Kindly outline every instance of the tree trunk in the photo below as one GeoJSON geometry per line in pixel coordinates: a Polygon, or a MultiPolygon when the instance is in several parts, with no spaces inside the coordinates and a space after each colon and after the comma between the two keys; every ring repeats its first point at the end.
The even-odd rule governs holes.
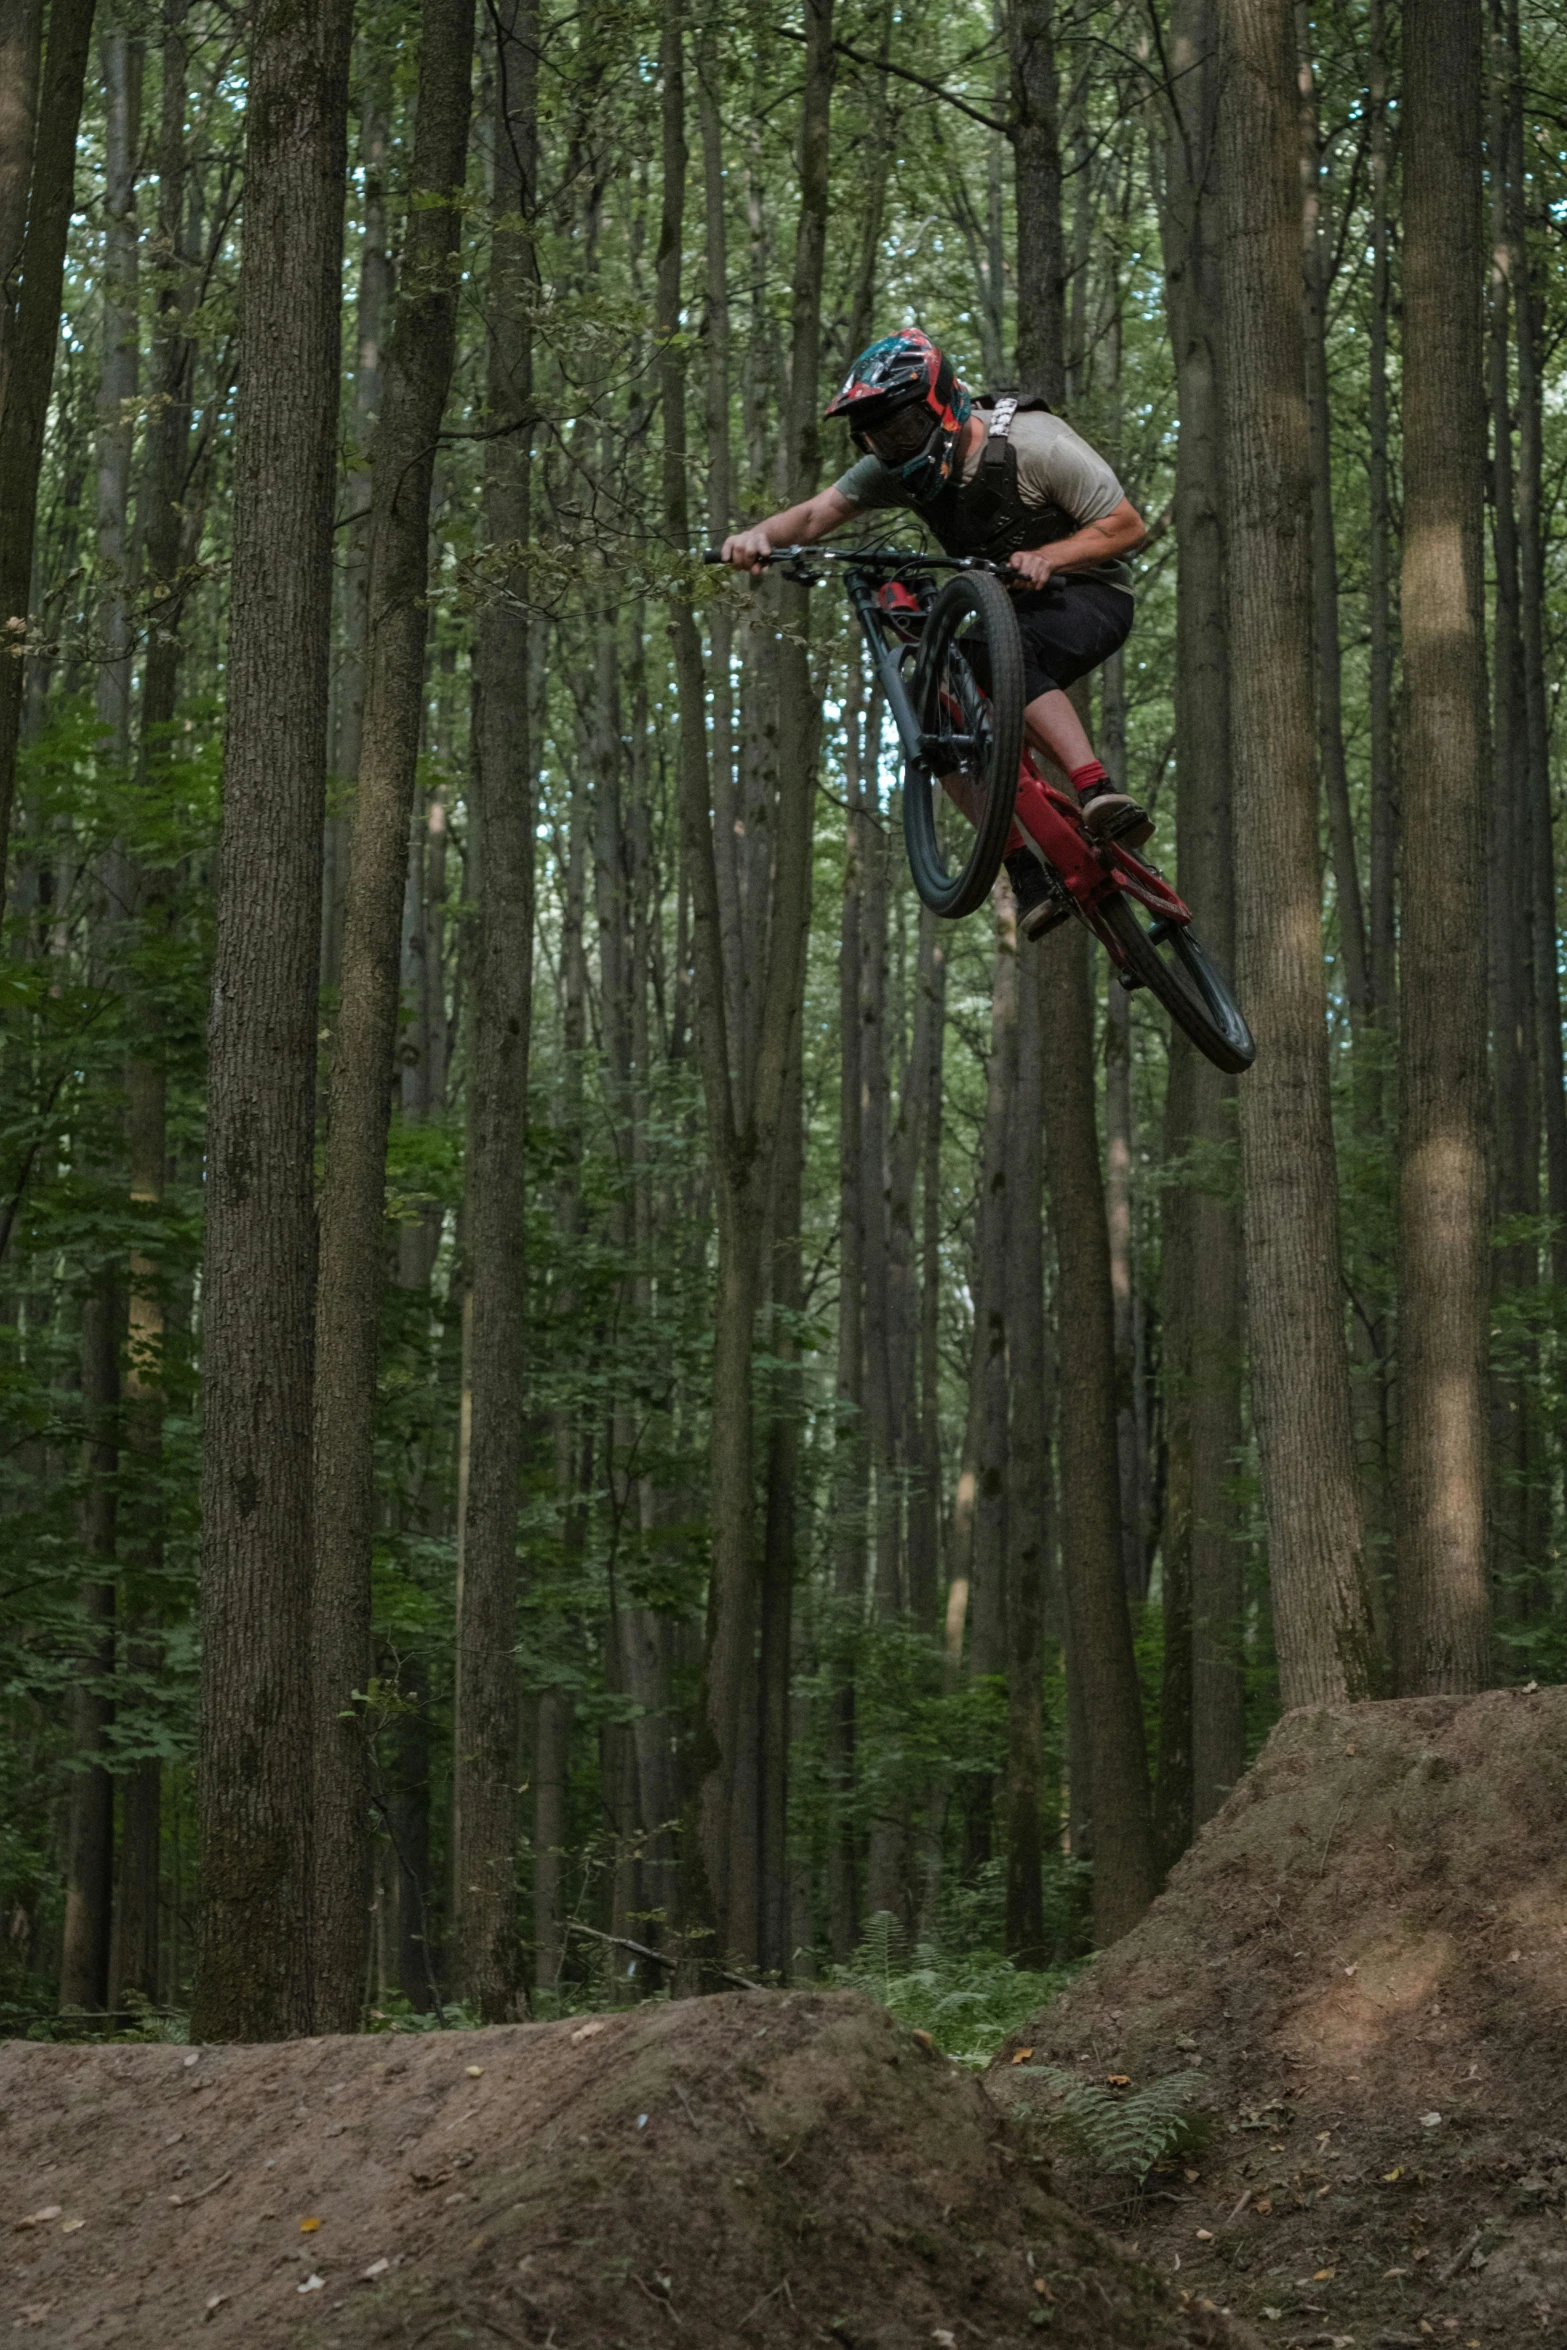
{"type": "Polygon", "coordinates": [[[1489,1626],[1485,1548],[1487,1247],[1482,782],[1485,765],[1482,525],[1483,405],[1480,346],[1480,158],[1481,24],[1478,0],[1411,0],[1405,12],[1404,504],[1403,635],[1407,704],[1406,821],[1403,840],[1402,1031],[1399,1178],[1401,1416],[1399,1542],[1399,1686],[1409,1694],[1478,1689],[1489,1672],[1489,1626]]]}
{"type": "Polygon", "coordinates": [[[430,501],[435,449],[456,351],[456,270],[467,150],[474,21],[473,0],[424,0],[403,290],[389,347],[372,459],[365,721],[352,833],[320,1219],[316,1338],[313,1647],[315,1844],[315,1976],[318,2025],[327,2031],[356,2029],[363,2003],[369,1929],[370,1861],[368,1758],[358,1700],[371,1667],[371,1557],[375,1520],[375,1418],[381,1293],[386,1266],[385,1165],[400,1004],[402,934],[415,780],[423,720],[430,501]]]}
{"type": "MultiPolygon", "coordinates": [[[[763,840],[772,868],[768,953],[756,967],[754,1047],[731,1032],[717,863],[708,800],[701,649],[689,603],[672,603],[680,705],[682,837],[693,896],[698,1041],[715,1178],[718,1237],[710,1462],[712,1565],[696,1766],[700,1859],[687,1838],[687,1908],[692,1920],[714,1929],[716,1954],[749,1957],[731,1922],[755,1917],[756,1836],[735,1835],[739,1756],[756,1718],[757,1575],[753,1535],[752,1346],[787,1077],[797,1046],[809,910],[811,789],[819,714],[809,672],[804,589],[786,586],[778,601],[785,634],[776,658],[780,728],[776,817],[763,840]]],[[[810,0],[801,127],[802,198],[794,260],[789,401],[783,460],[789,495],[802,496],[815,483],[819,319],[827,201],[827,143],[833,60],[831,0],[810,0]]],[[[686,157],[680,0],[668,0],[663,21],[663,179],[655,333],[660,348],[665,529],[675,547],[687,544],[683,362],[674,340],[680,320],[680,259],[686,157]]]]}
{"type": "Polygon", "coordinates": [[[791,1955],[791,1890],[787,1846],[794,1587],[798,1563],[798,1505],[803,1407],[798,1321],[804,1305],[801,1226],[805,1142],[802,1072],[798,1040],[783,1107],[773,1208],[772,1299],[774,1312],[772,1406],[767,1453],[759,1634],[758,1817],[758,1961],[763,1970],[787,1980],[791,1955]]]}
{"type": "Polygon", "coordinates": [[[982,1678],[1006,1671],[1006,1576],[1008,1549],[1008,1343],[1015,1293],[1011,1256],[1010,1131],[1015,1116],[1018,1057],[1019,946],[1014,903],[1006,887],[996,897],[996,938],[981,1191],[975,1222],[975,1296],[973,1493],[969,1607],[971,1672],[982,1678]]]}
{"type": "Polygon", "coordinates": [[[37,116],[39,72],[44,16],[41,0],[5,0],[0,9],[0,418],[4,418],[11,343],[16,323],[18,279],[24,253],[37,116]]]}
{"type": "MultiPolygon", "coordinates": [[[[109,2001],[114,1847],[114,1782],[103,1760],[113,1710],[109,1684],[114,1668],[115,1586],[107,1579],[85,1583],[80,1599],[90,1636],[71,1691],[71,1733],[76,1765],[71,1780],[60,1990],[60,2009],[103,2016],[109,2001]]],[[[116,1556],[116,1490],[119,1378],[117,1316],[113,1294],[101,1288],[84,1300],[82,1332],[82,1396],[86,1426],[84,1452],[86,1492],[81,1512],[83,1547],[90,1559],[112,1572],[116,1556]]]]}
{"type": "Polygon", "coordinates": [[[548,1688],[539,1693],[535,1761],[534,1890],[535,1982],[540,1990],[557,1990],[565,1951],[564,1922],[568,1821],[570,1743],[574,1698],[568,1689],[548,1688]]]}
{"type": "MultiPolygon", "coordinates": [[[[1172,1030],[1165,1110],[1165,1185],[1162,1337],[1167,1454],[1163,1603],[1168,1724],[1162,1706],[1159,1776],[1160,1851],[1171,1860],[1239,1776],[1244,1757],[1240,1525],[1233,1478],[1241,1431],[1243,1316],[1239,1203],[1234,1182],[1235,1086],[1172,1030]]],[[[1215,156],[1220,77],[1213,0],[1185,0],[1172,17],[1169,39],[1170,92],[1161,219],[1180,422],[1174,493],[1179,566],[1176,629],[1176,847],[1180,884],[1221,967],[1234,969],[1235,925],[1220,353],[1219,195],[1215,156]]]]}
{"type": "MultiPolygon", "coordinates": [[[[331,766],[340,788],[357,783],[363,739],[370,587],[371,451],[381,404],[384,344],[393,300],[394,269],[388,248],[387,187],[389,91],[385,68],[375,56],[364,57],[366,91],[361,114],[359,149],[363,180],[359,274],[356,305],[352,461],[343,490],[345,517],[340,659],[336,678],[331,766]]],[[[322,985],[331,991],[340,985],[349,855],[349,813],[330,807],[325,834],[322,924],[322,985]]]]}
{"type": "Polygon", "coordinates": [[[918,1185],[939,1182],[940,1092],[943,1051],[945,951],[939,917],[922,907],[919,924],[915,1014],[909,1067],[895,1155],[894,1232],[907,1262],[908,1297],[898,1339],[904,1354],[907,1600],[911,1619],[920,1630],[933,1635],[938,1627],[940,1469],[939,1432],[927,1419],[924,1402],[923,1365],[926,1319],[936,1311],[939,1288],[939,1254],[916,1229],[918,1185]]]}
{"type": "MultiPolygon", "coordinates": [[[[1530,938],[1533,897],[1530,851],[1529,753],[1520,616],[1519,555],[1514,476],[1511,370],[1512,254],[1508,234],[1508,60],[1504,9],[1494,1],[1491,9],[1489,139],[1491,236],[1488,355],[1492,438],[1491,496],[1495,568],[1493,768],[1487,818],[1492,1120],[1496,1139],[1491,1217],[1498,1224],[1539,1213],[1534,970],[1530,938]]],[[[1531,1474],[1530,1378],[1520,1366],[1491,1380],[1495,1563],[1509,1591],[1522,1601],[1530,1578],[1531,1474]]],[[[1535,1284],[1538,1253],[1532,1241],[1513,1238],[1490,1252],[1490,1282],[1500,1311],[1535,1284]]]]}
{"type": "Polygon", "coordinates": [[[1239,982],[1259,1051],[1240,1092],[1254,1398],[1262,1465],[1282,1697],[1285,1705],[1368,1694],[1373,1682],[1372,1625],[1359,1522],[1341,1289],[1318,883],[1312,658],[1302,619],[1310,610],[1310,439],[1303,389],[1295,52],[1290,0],[1220,0],[1226,81],[1218,134],[1223,243],[1221,350],[1239,982]]]}
{"type": "Polygon", "coordinates": [[[1396,988],[1395,945],[1395,886],[1397,845],[1392,587],[1392,519],[1388,374],[1392,296],[1387,26],[1385,0],[1369,0],[1369,75],[1372,267],[1368,399],[1368,713],[1370,760],[1370,881],[1369,958],[1372,995],[1379,1025],[1390,1034],[1393,1026],[1396,988]]]}
{"type": "Polygon", "coordinates": [[[1553,1220],[1551,1276],[1554,1287],[1567,1288],[1567,1080],[1564,1075],[1546,655],[1545,504],[1543,473],[1543,401],[1540,300],[1528,245],[1524,211],[1522,89],[1517,0],[1508,11],[1510,158],[1509,236],[1518,352],[1519,441],[1517,486],[1520,563],[1520,610],[1528,749],[1528,866],[1532,883],[1531,924],[1542,1101],[1547,1210],[1553,1220]]]}
{"type": "MultiPolygon", "coordinates": [[[[827,1735],[830,1802],[826,1864],[831,1952],[840,1964],[848,1959],[859,1936],[857,1845],[853,1820],[855,1663],[867,1578],[867,1489],[864,1403],[861,1078],[859,1013],[864,829],[858,814],[858,760],[850,779],[850,810],[847,818],[839,964],[839,1281],[832,1488],[833,1528],[833,1605],[829,1629],[830,1712],[827,1735]]],[[[853,742],[863,709],[863,673],[855,650],[843,711],[846,733],[853,742]]]]}
{"type": "Polygon", "coordinates": [[[102,294],[102,363],[99,386],[97,458],[98,673],[95,715],[107,731],[110,756],[122,766],[129,754],[133,642],[129,634],[130,576],[129,512],[136,395],[139,375],[137,167],[140,138],[143,49],[121,29],[105,34],[101,43],[105,102],[105,221],[102,294]]]}
{"type": "Polygon", "coordinates": [[[1342,668],[1338,615],[1339,585],[1333,494],[1331,417],[1327,359],[1327,305],[1330,289],[1321,213],[1319,134],[1308,0],[1295,0],[1300,116],[1303,317],[1306,397],[1310,437],[1312,597],[1319,755],[1327,814],[1345,992],[1353,1019],[1362,1020],[1369,1008],[1370,992],[1364,918],[1344,747],[1342,668]]]}
{"type": "Polygon", "coordinates": [[[1113,1312],[1120,1537],[1123,1575],[1130,1601],[1140,1602],[1147,1596],[1148,1578],[1144,1499],[1147,1482],[1139,1410],[1139,1360],[1133,1202],[1133,1164],[1134,1148],[1130,1003],[1125,991],[1115,986],[1108,995],[1105,1047],[1106,1196],[1110,1250],[1109,1259],[1113,1312]]]}
{"type": "MultiPolygon", "coordinates": [[[[41,464],[57,347],[66,242],[73,203],[77,140],[95,0],[53,0],[35,110],[29,104],[39,23],[25,0],[5,0],[0,12],[0,63],[17,75],[14,86],[0,73],[0,236],[4,237],[5,278],[0,323],[0,633],[28,616],[41,464]]],[[[0,656],[0,910],[3,906],[25,663],[12,643],[0,656]]]]}
{"type": "Polygon", "coordinates": [[[1092,1830],[1094,1932],[1101,1948],[1131,1929],[1153,1898],[1157,1883],[1141,1702],[1120,1553],[1117,1501],[1113,1332],[1104,1193],[1097,1138],[1092,1054],[1093,1016],[1087,936],[1074,924],[1042,945],[1042,1032],[1054,1041],[1045,1104],[1045,1164],[1056,1243],[1059,1345],[1071,1372],[1061,1385],[1059,1436],[1061,1545],[1069,1672],[1079,1687],[1082,1742],[1072,1749],[1074,1812],[1087,1811],[1092,1830]]]}
{"type": "Polygon", "coordinates": [[[1016,0],[1007,13],[1011,79],[1011,130],[1015,175],[1017,322],[1016,374],[1018,390],[1060,405],[1065,389],[1064,348],[1065,259],[1062,226],[1059,102],[1054,37],[1054,0],[1016,0]]]}
{"type": "Polygon", "coordinates": [[[1048,1963],[1043,1906],[1044,1797],[1043,1692],[1045,1600],[1050,1561],[1050,1435],[1054,1401],[1044,1281],[1043,1123],[1047,1049],[1043,1020],[1043,959],[1028,953],[1018,969],[1016,1046],[1017,1068],[1010,1127],[1009,1345],[1011,1401],[1006,1602],[1006,1667],[1008,1684],[1007,1841],[1005,1948],[1018,1966],[1038,1968],[1048,1963]]]}
{"type": "MultiPolygon", "coordinates": [[[[185,330],[194,299],[193,234],[187,215],[186,103],[189,59],[185,0],[170,0],[163,27],[156,236],[152,250],[161,274],[153,331],[153,402],[137,504],[150,612],[141,691],[140,778],[144,789],[166,769],[177,698],[184,599],[183,560],[194,343],[185,330]]],[[[122,1514],[122,1551],[130,1573],[131,1617],[126,1629],[128,1663],[134,1672],[157,1672],[155,1579],[163,1564],[166,1504],[162,1476],[164,1397],[164,1307],[160,1265],[145,1245],[132,1244],[129,1272],[125,1439],[133,1480],[122,1514]]],[[[159,1757],[150,1754],[128,1771],[122,1785],[122,1828],[112,2005],[123,2014],[128,1996],[155,2004],[158,1992],[162,1777],[159,1757]]],[[[168,1147],[166,1041],[157,1034],[139,1039],[126,1068],[126,1131],[132,1216],[156,1216],[163,1197],[168,1147]]],[[[168,934],[173,876],[156,863],[134,877],[133,893],[144,942],[168,934]]]]}
{"type": "Polygon", "coordinates": [[[225,794],[209,1046],[205,1272],[200,1861],[203,1894],[193,2037],[271,2040],[311,2029],[311,1727],[308,1647],[300,1633],[310,1616],[310,1450],[315,1241],[313,1182],[319,929],[340,344],[340,275],[351,8],[326,0],[309,19],[260,19],[251,44],[243,248],[244,346],[237,432],[225,794]]]}
{"type": "MultiPolygon", "coordinates": [[[[481,616],[475,651],[475,787],[478,876],[467,1206],[472,1310],[472,1441],[459,1579],[453,1823],[453,1942],[456,1986],[487,2020],[504,2020],[514,2009],[517,1980],[515,1765],[517,1749],[516,1617],[519,1486],[525,1447],[525,1200],[522,1175],[530,1040],[534,907],[533,806],[537,751],[531,740],[528,627],[521,566],[501,581],[481,616]]],[[[530,422],[533,410],[530,314],[536,273],[531,230],[536,198],[538,19],[534,0],[506,0],[498,21],[487,403],[494,437],[486,446],[483,530],[491,546],[525,548],[530,526],[530,422]]]]}

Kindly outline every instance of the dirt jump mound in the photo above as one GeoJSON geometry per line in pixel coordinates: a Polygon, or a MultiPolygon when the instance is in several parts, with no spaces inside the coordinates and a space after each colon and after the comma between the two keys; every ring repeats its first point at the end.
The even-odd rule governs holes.
{"type": "Polygon", "coordinates": [[[573,2350],[825,2344],[860,2350],[1050,2341],[1083,2350],[1183,2350],[1252,2340],[1168,2287],[1050,2195],[1025,2142],[1015,2146],[981,2085],[854,1994],[739,1994],[562,2023],[406,2038],[329,2039],[251,2048],[7,2046],[0,2053],[7,2274],[0,2324],[60,2350],[91,2343],[141,2350],[191,2343],[251,2350],[515,2344],[573,2350]]]}
{"type": "Polygon", "coordinates": [[[1280,1723],[1254,1768],[1183,1859],[1148,1917],[996,2058],[992,2093],[1071,2111],[1062,2076],[1115,2083],[1124,2098],[1164,2075],[1197,2070],[1191,2104],[1208,2112],[1208,2143],[1161,2167],[1140,2196],[1118,2193],[1087,2150],[1057,2180],[1172,2275],[1251,2318],[1270,2342],[1425,2350],[1430,2343],[1567,2342],[1567,1690],[1301,1710],[1280,1723]]]}

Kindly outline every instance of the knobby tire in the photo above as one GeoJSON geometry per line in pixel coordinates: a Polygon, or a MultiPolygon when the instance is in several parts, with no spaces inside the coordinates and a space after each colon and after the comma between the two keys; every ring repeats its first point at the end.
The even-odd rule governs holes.
{"type": "Polygon", "coordinates": [[[1015,611],[1001,582],[986,573],[970,573],[953,577],[935,600],[925,624],[915,670],[913,698],[922,729],[932,735],[951,723],[942,701],[942,682],[956,680],[976,709],[980,706],[974,675],[957,641],[963,629],[976,626],[983,635],[988,688],[983,773],[974,777],[984,792],[984,804],[965,865],[953,873],[941,850],[933,802],[940,783],[911,763],[905,778],[904,821],[906,847],[915,886],[923,902],[939,915],[954,920],[973,912],[987,900],[1000,868],[1012,822],[1023,739],[1024,680],[1022,647],[1015,611]]]}
{"type": "Polygon", "coordinates": [[[1160,942],[1152,938],[1135,903],[1119,891],[1096,907],[1097,924],[1114,938],[1133,977],[1146,985],[1193,1044],[1222,1072],[1240,1075],[1250,1068],[1255,1057],[1255,1045],[1245,1020],[1223,976],[1188,926],[1171,925],[1160,942]]]}

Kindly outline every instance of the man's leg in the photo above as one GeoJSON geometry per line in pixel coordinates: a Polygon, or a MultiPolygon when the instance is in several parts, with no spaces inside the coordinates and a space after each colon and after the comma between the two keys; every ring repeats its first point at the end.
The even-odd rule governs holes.
{"type": "Polygon", "coordinates": [[[1030,743],[1065,773],[1080,799],[1087,828],[1096,840],[1119,839],[1134,847],[1149,839],[1154,826],[1144,810],[1127,795],[1113,789],[1067,692],[1054,688],[1035,697],[1025,708],[1025,729],[1030,743]]]}

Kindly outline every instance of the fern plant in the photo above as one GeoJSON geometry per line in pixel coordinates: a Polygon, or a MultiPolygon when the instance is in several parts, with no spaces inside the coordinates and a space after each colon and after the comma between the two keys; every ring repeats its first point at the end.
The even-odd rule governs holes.
{"type": "Polygon", "coordinates": [[[912,1946],[891,1913],[876,1912],[867,1922],[865,1937],[849,1963],[832,1967],[827,1979],[837,1985],[858,1989],[884,2006],[904,2025],[927,2031],[943,2051],[971,2069],[982,2070],[1003,2041],[1064,1988],[1071,1971],[1035,1972],[1019,1969],[1001,1953],[983,1949],[952,1949],[933,1935],[912,1946]]]}
{"type": "Polygon", "coordinates": [[[1210,2117],[1195,2101],[1205,2076],[1193,2069],[1155,2079],[1139,2090],[1120,2090],[1047,2066],[1027,2068],[1057,2092],[1059,2101],[1046,2118],[1046,2126],[1103,2173],[1140,2179],[1161,2159],[1191,2146],[1204,2134],[1210,2117]]]}

